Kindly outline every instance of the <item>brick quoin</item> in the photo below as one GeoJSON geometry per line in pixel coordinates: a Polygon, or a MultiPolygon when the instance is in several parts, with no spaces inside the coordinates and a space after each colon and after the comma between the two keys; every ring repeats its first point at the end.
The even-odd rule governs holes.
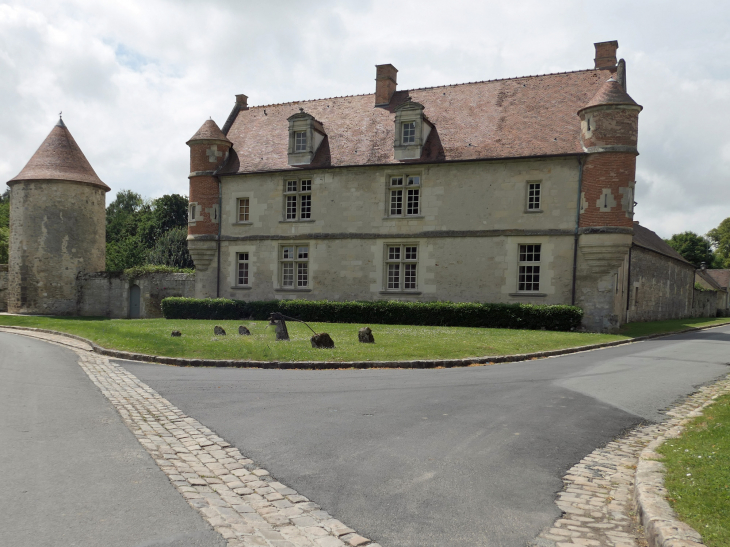
{"type": "Polygon", "coordinates": [[[635,178],[636,155],[633,153],[605,152],[590,155],[585,163],[583,174],[583,191],[587,205],[586,209],[580,216],[580,227],[598,227],[603,226],[633,228],[633,219],[627,216],[621,202],[623,195],[619,192],[619,188],[628,188],[635,178]],[[604,188],[609,188],[616,203],[610,211],[602,212],[595,204],[601,196],[604,188]]]}

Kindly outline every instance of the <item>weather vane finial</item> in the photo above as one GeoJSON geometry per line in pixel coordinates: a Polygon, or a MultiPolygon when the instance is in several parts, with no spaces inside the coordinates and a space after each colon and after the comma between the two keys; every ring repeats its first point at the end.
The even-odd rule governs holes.
{"type": "Polygon", "coordinates": [[[59,114],[59,118],[62,119],[62,111],[60,111],[59,114]]]}

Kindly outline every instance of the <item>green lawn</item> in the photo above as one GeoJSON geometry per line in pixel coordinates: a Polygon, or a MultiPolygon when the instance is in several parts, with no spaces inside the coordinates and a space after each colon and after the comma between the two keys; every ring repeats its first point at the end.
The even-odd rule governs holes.
{"type": "Polygon", "coordinates": [[[702,327],[726,323],[730,323],[730,318],[725,317],[723,318],[700,318],[678,319],[650,322],[640,322],[628,323],[622,326],[620,330],[620,334],[627,337],[632,338],[649,335],[665,333],[683,330],[692,327],[702,327]]]}
{"type": "Polygon", "coordinates": [[[715,403],[704,410],[702,416],[691,421],[680,438],[671,440],[662,445],[658,451],[665,456],[664,460],[667,470],[665,481],[669,500],[679,517],[702,535],[704,543],[709,547],[730,546],[730,394],[717,399],[715,403]]]}
{"type": "Polygon", "coordinates": [[[312,328],[318,332],[329,332],[337,347],[332,350],[312,349],[309,340],[312,332],[301,323],[287,322],[291,342],[276,342],[274,328],[264,321],[218,321],[147,319],[143,320],[113,320],[94,318],[75,318],[16,316],[0,316],[0,325],[12,325],[42,328],[79,335],[107,348],[173,357],[224,359],[299,361],[318,360],[337,361],[408,360],[454,358],[506,355],[573,347],[622,339],[624,336],[587,333],[473,328],[371,325],[376,344],[362,344],[357,341],[357,330],[364,325],[312,323],[312,328]],[[229,335],[223,337],[213,336],[213,325],[221,325],[229,335]],[[247,325],[253,336],[238,336],[238,325],[247,325]],[[180,330],[184,335],[178,339],[170,336],[171,330],[180,330]]]}

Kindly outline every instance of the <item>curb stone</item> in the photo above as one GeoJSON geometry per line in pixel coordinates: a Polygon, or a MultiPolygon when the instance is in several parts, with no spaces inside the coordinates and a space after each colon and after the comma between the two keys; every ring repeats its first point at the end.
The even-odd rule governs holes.
{"type": "Polygon", "coordinates": [[[720,395],[730,392],[730,375],[723,379],[703,387],[667,412],[669,419],[662,423],[640,426],[602,448],[595,450],[570,469],[563,478],[564,488],[557,496],[556,503],[564,514],[549,528],[527,545],[534,547],[573,547],[577,545],[611,547],[704,547],[700,534],[678,519],[666,500],[666,491],[664,487],[664,467],[656,450],[665,440],[679,436],[688,421],[697,416],[720,395]]]}
{"type": "Polygon", "coordinates": [[[115,408],[125,424],[183,497],[227,542],[228,547],[382,547],[334,518],[315,503],[280,482],[207,427],[184,413],[123,368],[77,344],[71,344],[61,335],[35,332],[28,335],[42,340],[70,347],[79,355],[79,365],[115,408]]]}
{"type": "Polygon", "coordinates": [[[456,359],[396,361],[354,361],[346,362],[324,361],[301,361],[297,362],[285,361],[220,360],[176,358],[142,354],[104,348],[87,339],[76,335],[40,328],[0,325],[0,329],[6,329],[36,332],[68,337],[88,344],[93,352],[115,358],[176,366],[202,366],[228,368],[295,369],[303,369],[307,370],[352,368],[356,369],[379,368],[391,368],[414,369],[466,367],[472,365],[516,362],[571,354],[628,344],[663,337],[725,326],[730,324],[726,323],[701,327],[691,327],[683,330],[649,335],[630,339],[533,353],[456,359]]]}

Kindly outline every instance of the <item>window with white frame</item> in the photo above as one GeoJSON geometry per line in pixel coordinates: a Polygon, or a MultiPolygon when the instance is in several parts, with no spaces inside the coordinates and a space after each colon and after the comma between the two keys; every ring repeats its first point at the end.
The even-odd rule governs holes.
{"type": "Polygon", "coordinates": [[[402,123],[402,136],[401,143],[404,145],[415,144],[416,140],[416,121],[411,121],[402,123]]]}
{"type": "Polygon", "coordinates": [[[246,198],[240,198],[237,200],[238,208],[237,206],[238,211],[237,222],[250,222],[250,200],[247,196],[246,198]]]}
{"type": "Polygon", "coordinates": [[[416,216],[420,215],[420,176],[405,176],[394,176],[390,178],[389,191],[390,196],[389,205],[389,216],[416,216]]]}
{"type": "Polygon", "coordinates": [[[541,182],[527,182],[527,211],[539,211],[541,208],[541,182]]]}
{"type": "Polygon", "coordinates": [[[282,288],[309,288],[309,245],[285,245],[280,247],[279,256],[280,284],[282,288]]]}
{"type": "Polygon", "coordinates": [[[298,131],[294,133],[295,142],[294,151],[297,152],[305,152],[307,149],[307,136],[306,131],[298,131]]]}
{"type": "Polygon", "coordinates": [[[518,290],[522,292],[535,292],[539,291],[540,285],[540,274],[541,244],[520,244],[519,249],[518,280],[518,290]]]}
{"type": "Polygon", "coordinates": [[[196,220],[197,208],[197,203],[193,203],[189,204],[189,223],[194,223],[197,219],[196,220]]]}
{"type": "Polygon", "coordinates": [[[311,197],[312,183],[311,179],[303,179],[301,180],[289,180],[285,181],[284,197],[285,201],[284,205],[285,209],[285,220],[292,221],[311,219],[312,195],[311,197]]]}
{"type": "Polygon", "coordinates": [[[249,252],[242,252],[237,254],[237,275],[236,286],[249,286],[249,252]]]}
{"type": "Polygon", "coordinates": [[[385,286],[386,290],[395,291],[413,291],[417,290],[418,284],[417,274],[418,258],[418,246],[411,244],[387,244],[385,252],[385,286]]]}

